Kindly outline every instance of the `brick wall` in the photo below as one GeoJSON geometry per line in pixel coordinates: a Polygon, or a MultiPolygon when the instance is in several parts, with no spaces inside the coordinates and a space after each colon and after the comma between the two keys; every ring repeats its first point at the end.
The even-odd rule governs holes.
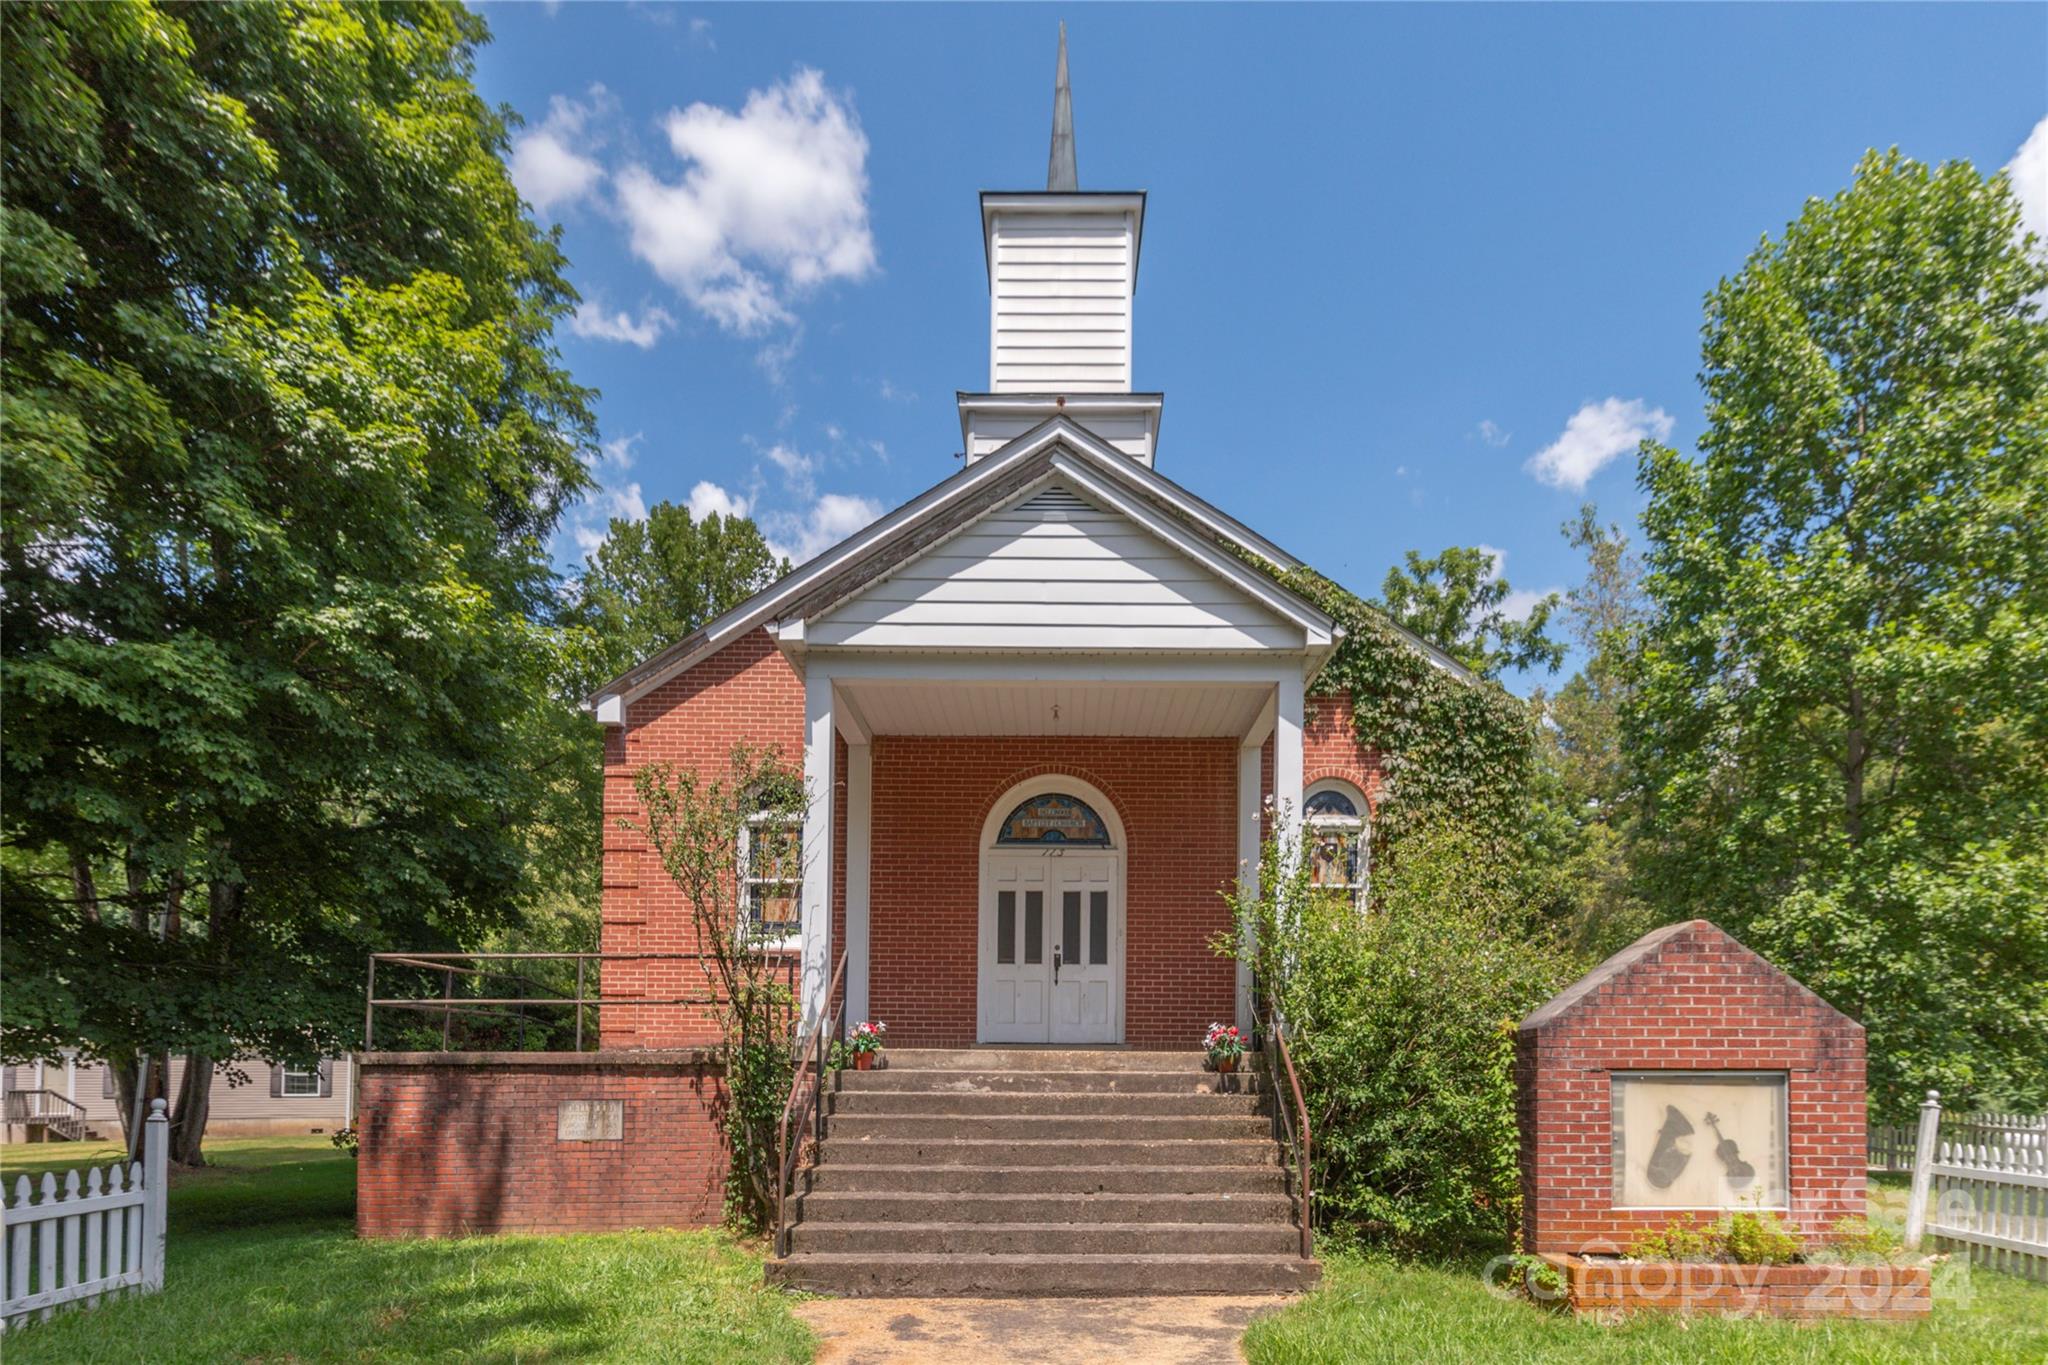
{"type": "Polygon", "coordinates": [[[1355,737],[1353,707],[1349,691],[1310,695],[1305,699],[1303,735],[1303,789],[1317,781],[1332,778],[1347,781],[1364,793],[1370,807],[1377,807],[1381,795],[1382,773],[1379,753],[1360,745],[1355,737]]]}
{"type": "Polygon", "coordinates": [[[723,1093],[719,1069],[700,1051],[585,1054],[365,1054],[360,1060],[357,1228],[363,1238],[392,1238],[510,1232],[573,1232],[710,1225],[719,1221],[727,1158],[713,1108],[723,1093]],[[558,1112],[562,1100],[622,1100],[624,1132],[618,1141],[558,1140],[558,1112]]]}
{"type": "Polygon", "coordinates": [[[1515,1042],[1525,1250],[1575,1252],[1625,1244],[1642,1229],[1663,1227],[1676,1216],[1704,1226],[1720,1215],[1613,1209],[1611,1072],[1703,1069],[1787,1072],[1787,1175],[1792,1217],[1810,1237],[1824,1234],[1836,1218],[1865,1211],[1865,1037],[1861,1026],[1704,919],[1657,930],[1604,964],[1522,1023],[1515,1042]]]}
{"type": "Polygon", "coordinates": [[[970,1045],[976,1038],[978,901],[982,827],[992,808],[1020,781],[1049,772],[1075,776],[1108,793],[1126,833],[1126,1041],[1134,1046],[1193,1047],[1210,1021],[1234,1018],[1234,964],[1213,954],[1208,942],[1230,924],[1220,893],[1236,873],[1236,742],[1228,740],[1020,737],[878,737],[875,741],[870,926],[872,1011],[889,1025],[891,1042],[905,1047],[970,1045]]]}
{"type": "MultiPolygon", "coordinates": [[[[694,952],[698,949],[689,909],[641,833],[621,827],[621,821],[643,818],[633,784],[638,768],[660,761],[709,776],[726,772],[732,747],[741,740],[758,747],[776,746],[787,763],[801,767],[804,749],[804,687],[800,678],[763,630],[740,639],[631,705],[625,727],[606,732],[601,946],[604,952],[694,952]]],[[[602,1010],[601,1036],[606,1047],[677,1047],[714,1042],[717,1032],[702,1009],[610,1007],[602,1010]]],[[[604,997],[686,998],[704,995],[708,989],[701,968],[693,962],[613,963],[604,966],[604,997]]]]}

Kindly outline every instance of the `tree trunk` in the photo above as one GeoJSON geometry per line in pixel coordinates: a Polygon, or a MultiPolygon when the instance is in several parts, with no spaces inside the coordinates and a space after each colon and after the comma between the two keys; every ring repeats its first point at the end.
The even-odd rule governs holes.
{"type": "Polygon", "coordinates": [[[132,1060],[109,1059],[108,1065],[114,1080],[119,1121],[129,1153],[129,1160],[140,1159],[139,1129],[132,1131],[136,1093],[143,1057],[139,1054],[132,1060]]]}
{"type": "Polygon", "coordinates": [[[94,875],[90,860],[80,852],[72,851],[70,861],[74,896],[85,919],[90,923],[99,924],[101,916],[94,875]]]}
{"type": "Polygon", "coordinates": [[[1845,759],[1843,765],[1845,830],[1852,845],[1860,844],[1863,832],[1863,812],[1865,780],[1869,757],[1869,748],[1864,705],[1860,690],[1852,680],[1848,690],[1848,722],[1845,759]]]}
{"type": "Polygon", "coordinates": [[[215,1063],[212,1057],[198,1052],[186,1053],[186,1065],[180,1085],[169,1133],[169,1159],[184,1166],[197,1167],[205,1165],[202,1144],[210,1108],[210,1092],[215,1063]]]}

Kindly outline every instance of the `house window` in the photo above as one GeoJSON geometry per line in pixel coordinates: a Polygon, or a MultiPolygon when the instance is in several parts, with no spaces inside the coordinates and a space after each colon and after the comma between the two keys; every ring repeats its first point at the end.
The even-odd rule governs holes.
{"type": "Polygon", "coordinates": [[[319,1097],[321,1093],[320,1075],[317,1069],[302,1069],[287,1067],[282,1069],[280,1093],[284,1097],[319,1097]]]}
{"type": "Polygon", "coordinates": [[[751,818],[742,829],[740,850],[742,931],[751,943],[787,943],[797,940],[801,934],[802,818],[781,813],[768,813],[751,818]]]}
{"type": "Polygon", "coordinates": [[[1349,784],[1331,778],[1313,784],[1304,796],[1304,820],[1309,842],[1309,875],[1312,886],[1344,891],[1355,901],[1362,900],[1367,877],[1367,808],[1362,792],[1349,784]]]}

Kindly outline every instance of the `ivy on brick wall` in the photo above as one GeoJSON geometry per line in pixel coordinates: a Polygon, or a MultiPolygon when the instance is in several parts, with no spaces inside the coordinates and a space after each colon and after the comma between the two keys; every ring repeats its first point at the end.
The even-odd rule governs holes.
{"type": "Polygon", "coordinates": [[[1350,690],[1357,742],[1380,753],[1387,785],[1375,814],[1375,844],[1394,845],[1404,831],[1435,819],[1452,819],[1499,848],[1523,840],[1534,758],[1534,734],[1529,709],[1496,682],[1461,679],[1432,662],[1373,605],[1307,568],[1278,575],[1279,581],[1335,618],[1346,634],[1313,685],[1317,693],[1350,690]]]}

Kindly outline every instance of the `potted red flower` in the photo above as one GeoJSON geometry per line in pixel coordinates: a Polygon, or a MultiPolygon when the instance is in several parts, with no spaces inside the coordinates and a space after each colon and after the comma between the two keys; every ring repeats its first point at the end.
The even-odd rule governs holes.
{"type": "Polygon", "coordinates": [[[1234,1073],[1245,1050],[1245,1040],[1236,1025],[1211,1024],[1205,1039],[1206,1060],[1211,1068],[1220,1074],[1234,1073]]]}
{"type": "Polygon", "coordinates": [[[864,1021],[855,1025],[849,1034],[846,1046],[853,1058],[855,1069],[864,1071],[872,1069],[875,1058],[881,1054],[883,1047],[882,1035],[886,1032],[886,1025],[880,1021],[864,1021]]]}

